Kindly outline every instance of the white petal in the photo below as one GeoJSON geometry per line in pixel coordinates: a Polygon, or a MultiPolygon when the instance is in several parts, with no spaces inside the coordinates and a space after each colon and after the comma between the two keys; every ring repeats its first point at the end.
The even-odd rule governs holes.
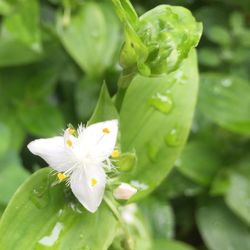
{"type": "Polygon", "coordinates": [[[89,211],[93,213],[96,211],[100,204],[102,200],[104,193],[105,186],[106,180],[105,174],[103,169],[101,166],[91,165],[84,168],[78,168],[74,170],[70,178],[70,183],[72,191],[81,204],[89,211]]]}
{"type": "Polygon", "coordinates": [[[83,130],[83,133],[79,135],[79,143],[81,144],[81,148],[85,150],[85,155],[88,154],[91,158],[96,159],[100,162],[108,158],[114,150],[116,142],[118,130],[118,120],[109,120],[111,121],[107,121],[94,124],[89,126],[83,130]],[[106,129],[107,133],[104,132],[106,129]]]}
{"type": "Polygon", "coordinates": [[[67,150],[66,149],[64,143],[64,138],[62,137],[52,137],[54,138],[44,139],[39,139],[35,140],[28,144],[28,149],[34,154],[39,156],[45,160],[49,165],[49,166],[58,171],[63,172],[71,168],[74,164],[71,152],[67,150]]]}

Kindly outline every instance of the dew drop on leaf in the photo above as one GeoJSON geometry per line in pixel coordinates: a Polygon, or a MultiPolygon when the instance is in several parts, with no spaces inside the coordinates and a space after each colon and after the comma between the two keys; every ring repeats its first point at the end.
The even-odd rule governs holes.
{"type": "Polygon", "coordinates": [[[172,99],[168,93],[164,93],[164,94],[158,92],[150,98],[149,102],[153,107],[159,111],[164,113],[167,114],[171,111],[173,107],[173,103],[172,99]]]}
{"type": "Polygon", "coordinates": [[[158,150],[157,149],[153,144],[154,143],[148,143],[147,146],[147,153],[148,157],[151,162],[155,162],[158,150]]]}
{"type": "Polygon", "coordinates": [[[223,87],[227,87],[226,88],[231,86],[232,84],[232,80],[228,78],[223,79],[221,80],[221,84],[223,87]]]}
{"type": "MultiPolygon", "coordinates": [[[[44,236],[40,239],[39,240],[37,244],[38,245],[46,246],[47,247],[51,247],[55,246],[55,245],[58,241],[60,234],[64,227],[63,223],[59,222],[57,222],[52,229],[50,234],[44,236]]],[[[39,249],[38,246],[37,247],[36,249],[39,249]]]]}
{"type": "Polygon", "coordinates": [[[173,147],[178,146],[180,145],[179,138],[179,133],[177,128],[173,128],[165,137],[164,140],[165,138],[165,144],[166,142],[167,146],[173,147]]]}
{"type": "Polygon", "coordinates": [[[43,183],[38,186],[34,187],[30,195],[30,199],[35,206],[40,209],[46,207],[48,205],[49,199],[49,194],[48,187],[47,183],[43,183]]]}

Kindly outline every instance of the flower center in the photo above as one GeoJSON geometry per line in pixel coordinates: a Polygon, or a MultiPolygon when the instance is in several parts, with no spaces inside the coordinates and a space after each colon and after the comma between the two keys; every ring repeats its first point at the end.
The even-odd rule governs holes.
{"type": "Polygon", "coordinates": [[[110,133],[110,130],[107,128],[103,128],[102,132],[103,130],[103,133],[108,134],[110,133]]]}
{"type": "Polygon", "coordinates": [[[97,184],[97,180],[95,178],[91,178],[91,187],[93,187],[97,184]]]}
{"type": "Polygon", "coordinates": [[[63,173],[59,173],[58,172],[57,177],[60,181],[63,181],[67,176],[63,173]]]}

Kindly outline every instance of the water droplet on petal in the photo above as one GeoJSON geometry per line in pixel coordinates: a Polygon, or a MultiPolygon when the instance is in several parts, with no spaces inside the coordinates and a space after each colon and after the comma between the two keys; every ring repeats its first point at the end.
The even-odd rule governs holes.
{"type": "Polygon", "coordinates": [[[173,147],[178,146],[182,143],[180,143],[179,132],[177,128],[173,128],[165,137],[164,140],[165,138],[165,142],[168,146],[173,147]]]}
{"type": "Polygon", "coordinates": [[[167,114],[171,111],[173,107],[173,103],[172,99],[169,94],[170,93],[160,93],[158,92],[150,98],[149,102],[153,107],[159,111],[164,113],[167,114]]]}

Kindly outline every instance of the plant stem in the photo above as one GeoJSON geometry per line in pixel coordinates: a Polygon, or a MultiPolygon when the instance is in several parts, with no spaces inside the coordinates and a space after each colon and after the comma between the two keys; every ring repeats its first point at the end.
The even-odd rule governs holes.
{"type": "Polygon", "coordinates": [[[111,200],[106,196],[104,196],[104,200],[114,215],[117,220],[120,224],[123,230],[125,237],[126,237],[127,247],[128,250],[132,250],[133,241],[128,230],[128,229],[117,208],[111,200]]]}

